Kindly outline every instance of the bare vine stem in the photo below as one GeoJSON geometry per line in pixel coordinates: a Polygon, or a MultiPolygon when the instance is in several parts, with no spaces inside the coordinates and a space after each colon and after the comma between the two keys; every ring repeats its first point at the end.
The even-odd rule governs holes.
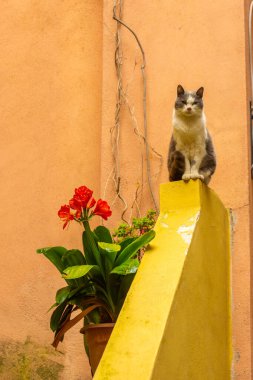
{"type": "MultiPolygon", "coordinates": [[[[139,47],[142,54],[142,63],[141,67],[143,83],[143,107],[144,129],[144,135],[146,143],[145,145],[146,149],[147,171],[148,184],[150,193],[154,206],[158,215],[159,211],[156,200],[155,199],[152,187],[151,177],[150,158],[149,153],[150,155],[150,150],[148,141],[147,130],[147,89],[146,66],[146,59],[144,50],[136,33],[126,24],[119,18],[116,15],[116,5],[114,5],[113,10],[113,19],[130,31],[135,38],[136,41],[139,47]]],[[[121,17],[121,11],[118,16],[121,17]]]]}
{"type": "MultiPolygon", "coordinates": [[[[118,86],[116,106],[115,113],[115,122],[114,126],[111,131],[112,147],[112,152],[115,165],[114,166],[113,181],[114,179],[115,188],[117,196],[120,199],[124,206],[121,216],[121,218],[124,222],[128,223],[124,216],[124,215],[127,210],[128,206],[126,201],[123,197],[120,190],[121,186],[120,165],[119,149],[120,129],[120,115],[122,96],[123,91],[122,88],[122,57],[120,35],[120,30],[119,25],[117,25],[116,40],[115,59],[115,63],[116,71],[118,82],[118,86]]],[[[120,1],[119,6],[119,14],[121,18],[122,12],[122,5],[120,1]]]]}

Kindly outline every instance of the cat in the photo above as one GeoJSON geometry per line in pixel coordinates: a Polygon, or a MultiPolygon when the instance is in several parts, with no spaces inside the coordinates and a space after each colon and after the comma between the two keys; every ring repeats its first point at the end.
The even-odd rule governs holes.
{"type": "Polygon", "coordinates": [[[200,87],[197,91],[185,91],[181,85],[177,86],[177,97],[174,108],[172,122],[173,128],[173,132],[170,143],[169,150],[168,159],[169,181],[176,181],[181,180],[188,181],[191,179],[199,179],[207,185],[210,181],[212,176],[216,168],[216,157],[211,137],[206,127],[206,118],[203,109],[203,98],[204,88],[200,87]]]}

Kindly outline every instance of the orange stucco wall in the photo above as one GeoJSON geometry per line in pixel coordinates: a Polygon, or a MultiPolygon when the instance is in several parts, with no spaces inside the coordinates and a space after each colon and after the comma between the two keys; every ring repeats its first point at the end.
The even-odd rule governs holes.
{"type": "MultiPolygon", "coordinates": [[[[108,225],[115,225],[120,219],[123,204],[116,199],[111,177],[112,161],[110,135],[114,120],[117,83],[114,62],[116,22],[112,20],[113,2],[92,0],[65,1],[9,0],[2,3],[0,18],[0,59],[1,155],[2,177],[1,267],[0,308],[1,340],[23,341],[28,337],[45,346],[53,339],[48,326],[49,315],[44,312],[53,302],[55,291],[63,283],[54,269],[44,258],[35,254],[36,247],[60,244],[69,247],[80,247],[80,229],[74,225],[67,231],[62,231],[56,212],[71,196],[74,187],[85,183],[112,203],[113,215],[108,225]]],[[[249,380],[251,375],[250,312],[250,223],[247,115],[245,36],[247,2],[224,0],[180,2],[176,0],[153,2],[128,0],[124,2],[123,20],[135,30],[144,48],[147,61],[147,91],[148,131],[150,143],[165,159],[159,175],[159,160],[155,154],[151,154],[152,183],[158,201],[158,183],[167,181],[166,159],[171,126],[171,116],[177,84],[181,83],[187,90],[205,86],[205,107],[209,129],[216,147],[218,167],[211,184],[226,206],[232,208],[234,217],[233,262],[233,300],[234,370],[236,379],[249,380]]],[[[121,191],[129,206],[126,216],[130,216],[136,188],[141,180],[142,163],[145,167],[143,144],[133,131],[137,126],[143,134],[141,56],[136,42],[129,32],[122,28],[121,37],[123,52],[123,85],[126,89],[132,117],[126,105],[122,105],[121,119],[120,154],[121,191]]],[[[61,347],[67,354],[59,360],[64,364],[63,379],[89,378],[78,327],[67,334],[65,342],[61,347]]],[[[152,205],[144,174],[144,187],[140,207],[143,212],[152,205]]]]}
{"type": "MultiPolygon", "coordinates": [[[[146,54],[147,65],[148,93],[147,97],[149,138],[155,149],[163,155],[165,162],[160,176],[152,178],[155,192],[158,198],[158,183],[167,181],[166,159],[169,139],[171,132],[171,117],[177,86],[180,82],[186,89],[196,89],[203,85],[205,89],[204,99],[208,128],[213,138],[217,154],[218,166],[211,184],[226,206],[233,210],[234,229],[233,242],[233,265],[232,269],[234,370],[235,379],[248,380],[251,376],[250,307],[250,225],[248,139],[248,99],[246,93],[246,78],[245,31],[247,20],[244,11],[247,4],[238,0],[234,1],[226,0],[180,2],[176,0],[155,2],[141,0],[137,2],[129,0],[123,6],[123,21],[137,33],[146,54]]],[[[104,15],[103,114],[103,139],[108,139],[109,131],[114,119],[116,79],[113,64],[115,22],[111,19],[112,11],[112,2],[105,2],[104,15]]],[[[122,192],[128,204],[132,204],[134,194],[140,175],[140,146],[133,130],[127,107],[123,104],[121,118],[121,162],[122,192]]],[[[127,91],[129,103],[134,107],[134,115],[141,130],[143,131],[142,111],[141,74],[140,68],[141,56],[135,40],[128,30],[122,28],[121,34],[123,53],[123,83],[127,91]]],[[[102,161],[107,169],[102,172],[102,184],[106,184],[112,163],[110,145],[103,144],[102,161]]],[[[142,204],[143,211],[152,205],[146,186],[142,204]]],[[[153,154],[151,158],[152,174],[158,171],[158,160],[153,154]]],[[[122,205],[119,200],[115,203],[118,207],[118,213],[114,219],[119,219],[122,205]]],[[[113,186],[113,182],[107,189],[107,194],[113,198],[113,186]]]]}
{"type": "MultiPolygon", "coordinates": [[[[251,0],[245,0],[245,15],[246,49],[246,58],[247,88],[247,93],[248,99],[252,99],[253,94],[251,95],[250,69],[249,60],[250,62],[249,53],[249,49],[247,49],[247,46],[249,46],[249,27],[247,22],[249,17],[249,12],[251,0]]],[[[253,216],[253,183],[252,179],[249,183],[250,217],[250,241],[251,253],[253,248],[253,222],[252,224],[253,216]]],[[[252,262],[252,254],[251,256],[251,277],[250,281],[251,285],[251,325],[252,327],[252,305],[253,299],[252,295],[253,289],[252,262]]],[[[249,164],[251,167],[251,141],[249,138],[248,142],[249,164]]],[[[248,135],[250,136],[251,133],[250,128],[250,123],[248,123],[248,135]]],[[[248,120],[250,120],[250,111],[248,107],[248,120]]],[[[253,352],[251,355],[251,366],[253,362],[253,352]]],[[[253,335],[253,329],[251,328],[251,342],[253,335]]],[[[252,32],[253,30],[253,24],[252,26],[252,32]]]]}
{"type": "MultiPolygon", "coordinates": [[[[45,312],[54,302],[55,290],[64,285],[57,272],[45,258],[35,254],[36,248],[53,245],[62,245],[70,248],[81,247],[81,230],[74,225],[67,231],[62,232],[62,226],[57,217],[57,212],[60,206],[70,199],[74,188],[82,184],[90,186],[99,197],[100,189],[100,145],[102,54],[102,2],[97,0],[73,1],[57,1],[9,0],[1,3],[0,28],[0,69],[1,83],[0,96],[1,118],[1,230],[1,265],[0,310],[0,340],[24,341],[29,335],[33,341],[46,346],[52,341],[52,334],[49,330],[49,315],[45,312]]],[[[82,340],[77,327],[67,337],[60,349],[66,351],[65,357],[56,359],[65,365],[65,379],[89,378],[85,362],[82,340]]]]}

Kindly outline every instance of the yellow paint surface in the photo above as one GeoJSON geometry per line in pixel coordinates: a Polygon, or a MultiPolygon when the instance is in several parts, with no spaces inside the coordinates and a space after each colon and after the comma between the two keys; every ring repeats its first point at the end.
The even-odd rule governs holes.
{"type": "Polygon", "coordinates": [[[145,255],[122,310],[108,345],[95,375],[95,380],[149,380],[187,380],[226,380],[230,378],[231,349],[230,328],[229,244],[229,220],[227,211],[217,197],[210,189],[198,182],[191,182],[187,184],[180,182],[161,185],[161,213],[156,225],[156,237],[152,243],[151,248],[145,255]]]}

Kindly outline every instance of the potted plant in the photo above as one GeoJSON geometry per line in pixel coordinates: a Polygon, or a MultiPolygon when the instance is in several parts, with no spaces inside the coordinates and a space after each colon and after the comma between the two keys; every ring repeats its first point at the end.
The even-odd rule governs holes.
{"type": "Polygon", "coordinates": [[[82,319],[84,320],[84,328],[80,331],[86,333],[84,337],[86,349],[90,362],[93,375],[97,366],[113,327],[116,321],[128,291],[139,265],[138,252],[154,238],[155,232],[151,230],[136,236],[128,236],[118,239],[117,243],[114,242],[110,232],[105,226],[99,225],[92,231],[89,222],[96,215],[106,220],[111,214],[110,208],[106,201],[100,199],[96,202],[93,196],[93,191],[82,185],[75,192],[68,205],[61,206],[58,215],[64,223],[63,229],[73,220],[83,226],[82,238],[84,253],[77,249],[69,250],[61,246],[41,248],[36,252],[42,254],[54,264],[68,285],[56,291],[55,303],[50,309],[54,308],[50,321],[50,326],[55,335],[52,345],[56,348],[68,330],[82,319]],[[71,315],[75,310],[80,310],[79,314],[71,319],[71,315]],[[93,353],[94,345],[98,341],[98,352],[93,353]],[[101,336],[104,329],[106,337],[101,336]]]}
{"type": "MultiPolygon", "coordinates": [[[[131,224],[122,223],[118,227],[114,232],[112,236],[115,242],[119,243],[121,242],[128,237],[136,237],[140,236],[154,228],[156,221],[156,211],[152,209],[149,209],[144,217],[133,218],[131,224]]],[[[145,246],[141,248],[138,251],[137,258],[138,256],[138,258],[140,262],[146,249],[145,246]]]]}

